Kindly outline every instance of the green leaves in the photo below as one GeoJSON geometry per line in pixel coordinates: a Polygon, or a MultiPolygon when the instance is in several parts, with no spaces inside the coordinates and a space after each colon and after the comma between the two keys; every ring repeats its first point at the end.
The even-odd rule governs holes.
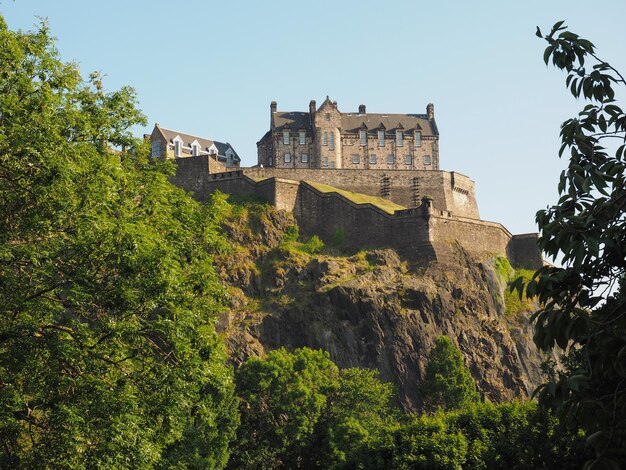
{"type": "MultiPolygon", "coordinates": [[[[569,161],[559,180],[558,189],[561,196],[557,204],[537,213],[536,219],[540,230],[539,247],[554,259],[560,258],[564,268],[544,267],[535,274],[535,281],[528,282],[526,290],[535,290],[543,307],[531,317],[535,327],[534,341],[540,349],[549,351],[557,347],[569,352],[563,356],[565,368],[551,377],[551,381],[536,392],[541,402],[559,411],[574,426],[581,426],[588,434],[588,445],[596,452],[596,459],[588,462],[584,468],[615,468],[626,463],[626,455],[618,450],[626,447],[626,377],[621,365],[626,339],[624,333],[626,326],[626,295],[623,284],[626,273],[626,194],[623,160],[626,140],[626,116],[614,100],[616,87],[626,85],[624,78],[617,70],[597,56],[592,43],[566,30],[562,22],[557,22],[547,37],[542,36],[548,43],[543,60],[569,72],[565,83],[573,97],[591,100],[576,117],[563,122],[560,133],[562,144],[559,151],[559,157],[569,151],[569,161]]],[[[514,287],[521,293],[524,287],[519,283],[514,287]]]]}
{"type": "Polygon", "coordinates": [[[97,73],[86,83],[81,80],[75,65],[61,63],[45,25],[33,33],[10,32],[0,17],[0,279],[0,460],[0,466],[11,468],[151,468],[157,465],[192,465],[219,468],[225,465],[237,420],[237,404],[233,396],[234,386],[224,350],[214,330],[215,317],[222,308],[224,292],[211,265],[211,248],[219,237],[208,211],[168,183],[168,167],[148,163],[146,147],[132,137],[131,126],[144,121],[130,87],[107,94],[97,73]],[[133,152],[120,153],[109,150],[108,144],[133,146],[133,152]]]}

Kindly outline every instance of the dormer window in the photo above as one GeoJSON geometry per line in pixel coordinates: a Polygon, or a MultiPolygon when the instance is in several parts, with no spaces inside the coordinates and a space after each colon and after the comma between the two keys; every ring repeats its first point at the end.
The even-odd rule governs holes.
{"type": "Polygon", "coordinates": [[[304,130],[300,130],[299,133],[299,144],[301,145],[305,145],[306,141],[306,133],[304,130]]]}
{"type": "Polygon", "coordinates": [[[385,144],[385,130],[383,129],[379,130],[378,131],[378,145],[379,147],[383,147],[385,144]]]}
{"type": "Polygon", "coordinates": [[[417,131],[416,129],[415,134],[415,139],[414,143],[415,147],[421,147],[421,131],[417,131]]]}
{"type": "Polygon", "coordinates": [[[200,152],[200,146],[198,142],[196,141],[194,141],[191,146],[192,150],[192,155],[194,156],[198,156],[200,152]]]}
{"type": "Polygon", "coordinates": [[[363,129],[359,131],[360,135],[360,145],[362,146],[366,146],[367,144],[367,130],[363,129]]]}
{"type": "Polygon", "coordinates": [[[403,145],[403,132],[401,129],[397,129],[396,132],[396,144],[398,147],[402,147],[403,145]]]}
{"type": "Polygon", "coordinates": [[[290,131],[288,130],[283,130],[283,144],[285,145],[289,145],[290,141],[290,131]]]}
{"type": "Polygon", "coordinates": [[[181,157],[182,147],[182,142],[178,136],[174,140],[174,156],[177,158],[181,157]]]}

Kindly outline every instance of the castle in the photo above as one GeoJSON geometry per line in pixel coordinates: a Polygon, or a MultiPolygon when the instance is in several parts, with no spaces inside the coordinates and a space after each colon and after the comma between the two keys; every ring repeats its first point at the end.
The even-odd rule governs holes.
{"type": "Polygon", "coordinates": [[[339,111],[336,101],[331,101],[328,96],[318,109],[315,100],[310,100],[308,112],[293,111],[289,112],[277,111],[277,104],[274,100],[270,106],[270,129],[257,144],[259,165],[275,168],[326,168],[426,170],[439,168],[438,132],[434,116],[434,104],[428,104],[425,114],[392,114],[366,113],[366,105],[360,105],[357,113],[343,113],[339,111]]]}
{"type": "Polygon", "coordinates": [[[445,261],[456,245],[482,260],[495,255],[506,256],[513,265],[537,269],[544,262],[536,245],[537,233],[513,235],[500,223],[480,220],[473,181],[463,174],[439,170],[438,132],[432,103],[428,105],[426,114],[367,114],[363,105],[356,114],[343,114],[328,97],[318,109],[311,100],[309,112],[280,112],[272,101],[270,128],[258,143],[258,164],[250,168],[235,169],[217,168],[209,153],[174,159],[178,169],[171,182],[193,193],[201,201],[217,190],[231,194],[260,196],[280,209],[292,212],[304,233],[316,234],[326,241],[336,239],[339,233],[346,248],[369,248],[389,246],[411,257],[426,260],[445,261]],[[379,201],[388,201],[392,208],[382,205],[379,201]]]}

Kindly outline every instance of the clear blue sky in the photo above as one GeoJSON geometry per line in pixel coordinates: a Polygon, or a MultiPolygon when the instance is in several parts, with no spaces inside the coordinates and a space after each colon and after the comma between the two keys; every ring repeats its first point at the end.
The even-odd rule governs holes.
{"type": "Polygon", "coordinates": [[[588,2],[578,1],[344,1],[178,1],[0,0],[0,11],[12,29],[31,29],[39,16],[48,19],[63,59],[79,63],[84,76],[96,69],[106,74],[105,86],[111,90],[127,84],[135,88],[150,125],[136,133],[149,132],[156,121],[163,126],[231,143],[242,157],[244,166],[256,163],[256,143],[269,127],[269,102],[276,100],[280,110],[307,110],[310,98],[320,102],[329,94],[342,111],[353,111],[363,102],[371,112],[423,113],[428,102],[433,102],[440,133],[441,169],[460,171],[475,180],[481,218],[501,222],[514,233],[535,231],[534,212],[556,201],[557,178],[564,163],[557,158],[559,125],[582,107],[565,91],[563,74],[542,64],[543,42],[534,36],[536,25],[547,31],[555,21],[564,19],[573,31],[593,41],[602,57],[626,73],[626,0],[588,2]]]}

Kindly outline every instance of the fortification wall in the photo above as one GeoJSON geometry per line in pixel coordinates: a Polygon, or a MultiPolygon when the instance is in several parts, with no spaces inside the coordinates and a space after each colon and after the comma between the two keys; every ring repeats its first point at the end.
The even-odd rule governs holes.
{"type": "Polygon", "coordinates": [[[386,198],[396,203],[409,208],[417,206],[424,195],[432,198],[436,207],[451,211],[456,215],[472,218],[479,219],[479,213],[475,197],[474,182],[467,177],[458,173],[442,171],[422,170],[364,170],[342,169],[302,169],[280,168],[252,168],[243,170],[246,175],[255,179],[269,178],[274,177],[298,181],[312,181],[359,193],[386,198]]]}

